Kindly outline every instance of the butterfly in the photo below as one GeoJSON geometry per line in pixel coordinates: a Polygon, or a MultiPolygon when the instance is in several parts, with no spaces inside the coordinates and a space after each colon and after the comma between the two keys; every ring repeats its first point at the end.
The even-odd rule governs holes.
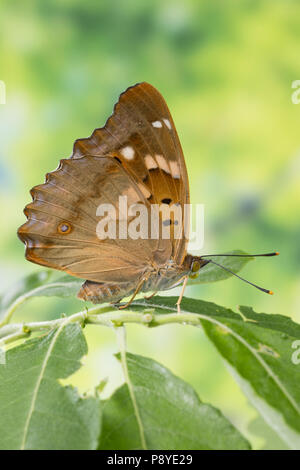
{"type": "Polygon", "coordinates": [[[188,278],[196,276],[203,267],[213,260],[187,253],[188,236],[183,229],[189,216],[185,209],[189,203],[189,182],[183,153],[173,120],[164,98],[152,85],[144,82],[128,88],[120,97],[104,127],[95,129],[91,137],[75,140],[72,157],[61,160],[57,169],[47,174],[45,183],[34,187],[31,191],[33,201],[24,208],[28,221],[18,229],[18,236],[26,246],[26,259],[34,263],[56,269],[85,280],[77,295],[81,300],[97,303],[109,302],[118,304],[125,296],[131,299],[119,308],[127,307],[139,292],[155,294],[182,283],[182,290],[177,302],[178,312],[188,278]],[[126,197],[129,204],[142,204],[149,210],[160,205],[167,206],[174,205],[182,209],[179,221],[160,214],[161,224],[170,226],[170,237],[163,237],[160,229],[157,237],[132,238],[119,236],[108,238],[98,236],[97,228],[99,224],[98,208],[108,204],[116,209],[117,226],[121,225],[120,197],[126,197]],[[175,226],[180,221],[180,236],[175,236],[175,226]]]}

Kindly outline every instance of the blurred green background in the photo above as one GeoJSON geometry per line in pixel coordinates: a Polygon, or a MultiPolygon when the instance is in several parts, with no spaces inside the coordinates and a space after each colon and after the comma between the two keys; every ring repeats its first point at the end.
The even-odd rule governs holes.
{"type": "MultiPolygon", "coordinates": [[[[45,173],[56,168],[59,159],[70,156],[74,139],[89,136],[95,128],[103,125],[120,93],[130,85],[145,80],[157,87],[166,99],[174,118],[184,151],[190,179],[192,203],[205,203],[205,245],[202,252],[215,253],[238,248],[249,252],[280,251],[280,258],[259,259],[249,264],[242,273],[249,279],[275,291],[272,298],[235,279],[187,289],[186,294],[233,308],[238,304],[251,305],[258,312],[282,313],[300,321],[299,300],[300,225],[299,214],[300,192],[300,105],[291,104],[292,82],[299,78],[300,3],[296,1],[198,1],[128,0],[124,1],[68,0],[18,1],[2,0],[0,8],[0,80],[5,81],[7,89],[6,105],[0,105],[1,287],[3,292],[24,274],[42,269],[24,260],[24,247],[16,235],[17,227],[24,222],[23,206],[30,201],[29,188],[43,181],[45,173]]],[[[265,425],[239,389],[216,352],[201,332],[190,327],[168,326],[151,330],[130,326],[128,330],[129,351],[155,358],[193,385],[202,399],[220,408],[257,448],[285,447],[265,425]]],[[[89,389],[105,376],[111,379],[104,392],[108,394],[121,382],[121,372],[112,354],[116,349],[114,331],[89,326],[86,330],[90,351],[81,371],[69,380],[83,390],[89,389]]],[[[56,318],[63,312],[69,313],[82,309],[83,304],[76,300],[36,299],[21,308],[14,318],[18,321],[56,318]]]]}

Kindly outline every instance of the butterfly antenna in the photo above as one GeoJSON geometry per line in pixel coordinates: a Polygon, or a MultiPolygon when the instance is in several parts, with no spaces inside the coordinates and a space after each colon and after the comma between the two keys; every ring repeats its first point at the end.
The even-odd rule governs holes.
{"type": "Polygon", "coordinates": [[[281,253],[277,252],[270,252],[272,253],[258,254],[221,254],[201,255],[201,258],[209,257],[214,256],[219,256],[238,257],[264,257],[277,256],[281,253]]]}
{"type": "MultiPolygon", "coordinates": [[[[222,265],[210,259],[208,261],[212,263],[235,276],[241,280],[251,285],[259,290],[268,294],[273,295],[273,291],[263,288],[243,278],[234,272],[222,265]]],[[[223,255],[218,255],[221,256],[223,255]]],[[[249,254],[248,256],[250,256],[249,254]]]]}

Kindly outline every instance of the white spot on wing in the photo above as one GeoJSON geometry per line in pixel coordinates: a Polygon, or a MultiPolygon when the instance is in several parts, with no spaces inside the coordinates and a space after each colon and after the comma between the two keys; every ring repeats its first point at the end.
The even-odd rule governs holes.
{"type": "Polygon", "coordinates": [[[155,157],[157,161],[159,167],[167,173],[170,174],[171,172],[167,162],[165,158],[161,155],[156,154],[155,157]]]}
{"type": "Polygon", "coordinates": [[[157,128],[161,128],[162,126],[162,125],[161,121],[157,120],[158,121],[153,121],[152,124],[153,127],[157,128]]]}
{"type": "Polygon", "coordinates": [[[180,177],[180,171],[179,166],[177,161],[174,161],[170,160],[170,165],[172,177],[175,179],[179,179],[180,177]]]}
{"type": "Polygon", "coordinates": [[[127,160],[132,160],[134,157],[135,153],[134,149],[130,146],[125,146],[127,147],[122,148],[120,152],[127,160]]]}
{"type": "Polygon", "coordinates": [[[156,162],[153,157],[149,154],[148,153],[145,157],[145,164],[148,170],[154,169],[158,168],[158,166],[156,162]]]}
{"type": "Polygon", "coordinates": [[[163,120],[166,126],[171,130],[171,124],[169,120],[164,118],[163,119],[163,120]]]}

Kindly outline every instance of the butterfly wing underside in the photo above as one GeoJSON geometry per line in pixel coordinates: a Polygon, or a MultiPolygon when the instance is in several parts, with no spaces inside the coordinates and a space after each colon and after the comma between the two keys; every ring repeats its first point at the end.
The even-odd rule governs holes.
{"type": "Polygon", "coordinates": [[[157,90],[147,83],[142,83],[130,88],[121,95],[112,115],[103,128],[95,130],[91,137],[75,141],[72,158],[61,160],[58,169],[46,175],[46,182],[32,189],[33,202],[27,205],[24,212],[29,220],[18,230],[18,235],[26,245],[26,257],[30,261],[53,268],[63,270],[72,275],[95,282],[118,283],[133,281],[141,277],[149,265],[166,263],[168,259],[173,258],[177,264],[181,263],[186,253],[186,239],[156,240],[146,239],[132,240],[128,238],[99,240],[97,233],[97,208],[102,204],[110,203],[118,209],[119,196],[126,196],[130,204],[143,203],[149,208],[152,204],[171,203],[183,205],[189,202],[188,178],[180,144],[172,118],[164,100],[157,90]]]}

